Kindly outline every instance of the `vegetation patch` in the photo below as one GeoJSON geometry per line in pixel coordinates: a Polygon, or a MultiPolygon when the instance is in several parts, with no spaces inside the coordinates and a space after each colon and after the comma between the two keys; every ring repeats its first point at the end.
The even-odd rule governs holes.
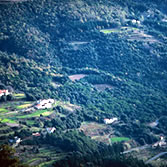
{"type": "Polygon", "coordinates": [[[27,125],[31,125],[31,126],[35,124],[35,121],[31,120],[26,120],[27,125]]]}
{"type": "Polygon", "coordinates": [[[103,29],[99,31],[105,34],[115,33],[119,33],[121,31],[118,29],[103,29]]]}
{"type": "Polygon", "coordinates": [[[8,110],[4,108],[0,108],[0,113],[4,113],[9,112],[8,110]]]}
{"type": "Polygon", "coordinates": [[[24,93],[20,93],[18,94],[14,94],[15,99],[21,99],[25,98],[25,94],[24,93]]]}
{"type": "Polygon", "coordinates": [[[9,119],[5,118],[6,119],[1,119],[0,121],[3,123],[17,123],[13,120],[9,119]]]}
{"type": "Polygon", "coordinates": [[[80,130],[82,130],[86,136],[90,136],[93,139],[107,144],[111,143],[110,142],[108,135],[109,137],[112,133],[113,135],[113,129],[110,127],[103,124],[99,124],[94,122],[85,122],[81,125],[80,130]]]}
{"type": "Polygon", "coordinates": [[[111,137],[111,142],[115,143],[116,142],[129,141],[130,139],[131,138],[123,137],[113,137],[112,139],[111,137]]]}
{"type": "Polygon", "coordinates": [[[46,162],[39,164],[39,167],[47,167],[52,165],[55,161],[56,160],[52,160],[48,162],[46,162]]]}
{"type": "Polygon", "coordinates": [[[63,102],[61,106],[65,109],[72,112],[76,109],[80,109],[80,106],[75,105],[68,102],[65,102],[64,104],[63,102]]]}
{"type": "Polygon", "coordinates": [[[42,116],[48,116],[54,112],[52,111],[49,111],[42,113],[42,116]]]}
{"type": "Polygon", "coordinates": [[[20,105],[15,108],[19,109],[22,109],[27,108],[33,105],[30,103],[29,103],[27,104],[20,105]]]}
{"type": "Polygon", "coordinates": [[[50,115],[52,112],[50,112],[46,110],[37,110],[37,111],[35,111],[35,112],[27,115],[18,116],[17,118],[21,118],[24,119],[24,118],[39,117],[40,115],[47,116],[50,115]],[[50,114],[49,114],[50,113],[50,114]]]}

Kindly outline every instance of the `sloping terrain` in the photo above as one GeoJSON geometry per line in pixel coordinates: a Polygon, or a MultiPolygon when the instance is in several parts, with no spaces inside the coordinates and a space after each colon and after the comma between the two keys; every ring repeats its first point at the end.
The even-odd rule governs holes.
{"type": "MultiPolygon", "coordinates": [[[[152,1],[128,0],[113,0],[109,1],[93,0],[31,0],[29,1],[0,1],[0,80],[3,87],[11,86],[17,92],[24,92],[27,100],[35,101],[39,99],[49,98],[53,98],[58,101],[62,101],[62,105],[55,106],[56,114],[52,115],[53,120],[50,124],[45,120],[46,126],[55,125],[62,133],[72,129],[78,129],[84,121],[89,122],[96,122],[103,125],[105,118],[118,117],[119,123],[111,125],[114,130],[114,136],[119,137],[126,137],[134,140],[139,145],[156,143],[161,135],[167,136],[165,123],[167,114],[166,112],[167,104],[167,59],[166,55],[167,51],[167,12],[166,14],[167,1],[160,2],[157,0],[152,1]],[[159,124],[155,128],[147,125],[151,123],[160,120],[159,124]],[[59,113],[60,118],[55,115],[59,113]],[[78,111],[73,112],[74,108],[78,111]]],[[[26,114],[22,116],[26,119],[26,114]]]]}

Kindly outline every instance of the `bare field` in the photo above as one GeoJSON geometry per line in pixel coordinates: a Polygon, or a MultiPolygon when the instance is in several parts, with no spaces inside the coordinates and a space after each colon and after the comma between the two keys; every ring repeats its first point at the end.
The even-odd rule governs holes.
{"type": "Polygon", "coordinates": [[[108,88],[111,89],[114,87],[108,84],[96,84],[94,85],[97,90],[103,91],[108,88]]]}
{"type": "Polygon", "coordinates": [[[86,136],[90,136],[92,139],[103,142],[107,144],[110,144],[110,140],[109,135],[110,137],[113,133],[114,132],[112,128],[110,127],[112,126],[108,126],[106,125],[93,122],[85,122],[81,125],[80,130],[84,132],[86,136]]]}
{"type": "Polygon", "coordinates": [[[141,28],[131,27],[121,27],[121,28],[105,29],[100,30],[100,32],[104,32],[102,33],[107,34],[116,33],[123,34],[125,35],[127,40],[132,41],[136,41],[134,40],[138,41],[149,42],[151,43],[160,42],[151,35],[148,35],[145,31],[140,29],[141,28]]]}
{"type": "Polygon", "coordinates": [[[88,75],[82,74],[76,74],[74,75],[70,75],[69,78],[72,82],[73,81],[79,80],[85,77],[86,76],[88,75]]]}

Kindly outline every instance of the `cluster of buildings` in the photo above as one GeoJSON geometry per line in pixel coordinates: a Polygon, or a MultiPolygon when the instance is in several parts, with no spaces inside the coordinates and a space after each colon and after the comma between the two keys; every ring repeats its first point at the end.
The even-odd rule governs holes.
{"type": "Polygon", "coordinates": [[[45,99],[41,100],[38,100],[34,108],[37,109],[45,109],[52,108],[52,104],[56,102],[55,101],[54,99],[45,99]]]}
{"type": "Polygon", "coordinates": [[[20,138],[17,136],[15,136],[14,139],[9,139],[9,144],[10,142],[13,146],[14,147],[18,146],[21,141],[22,141],[21,138],[20,138]]]}
{"type": "Polygon", "coordinates": [[[167,145],[166,141],[165,143],[165,139],[162,135],[160,138],[160,141],[156,142],[157,143],[153,144],[153,147],[162,147],[167,145]]]}
{"type": "Polygon", "coordinates": [[[133,25],[140,25],[142,23],[138,20],[132,19],[131,21],[133,25]]]}
{"type": "Polygon", "coordinates": [[[45,134],[51,134],[55,132],[56,130],[56,128],[54,127],[48,127],[50,128],[46,128],[44,131],[43,129],[41,133],[38,132],[32,133],[32,136],[39,137],[41,136],[41,134],[45,136],[47,135],[45,134]]]}
{"type": "Polygon", "coordinates": [[[10,94],[11,94],[8,90],[4,89],[5,90],[0,90],[0,97],[4,95],[6,96],[10,94]]]}

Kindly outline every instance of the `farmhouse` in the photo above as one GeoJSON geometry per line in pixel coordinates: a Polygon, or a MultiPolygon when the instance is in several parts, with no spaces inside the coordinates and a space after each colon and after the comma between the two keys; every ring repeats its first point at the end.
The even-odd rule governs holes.
{"type": "Polygon", "coordinates": [[[36,106],[35,104],[35,109],[46,109],[51,108],[53,103],[54,103],[54,99],[45,99],[37,101],[36,106]]]}
{"type": "Polygon", "coordinates": [[[22,141],[21,138],[20,138],[16,136],[15,135],[14,139],[10,139],[9,142],[13,144],[17,144],[17,145],[22,141]]]}
{"type": "Polygon", "coordinates": [[[118,118],[115,117],[110,119],[105,118],[104,121],[105,124],[111,124],[115,122],[116,121],[118,121],[118,118]]]}
{"type": "Polygon", "coordinates": [[[160,141],[159,141],[154,144],[153,143],[153,147],[159,147],[157,146],[162,147],[167,145],[167,143],[165,141],[164,137],[162,135],[160,138],[160,141]]]}
{"type": "Polygon", "coordinates": [[[4,95],[6,96],[10,94],[11,93],[7,90],[0,90],[0,97],[4,95]]]}
{"type": "Polygon", "coordinates": [[[37,133],[32,133],[32,135],[37,137],[41,136],[39,132],[35,132],[37,133]]]}
{"type": "Polygon", "coordinates": [[[140,25],[140,21],[138,20],[133,19],[132,21],[131,19],[132,24],[135,25],[140,25]]]}

